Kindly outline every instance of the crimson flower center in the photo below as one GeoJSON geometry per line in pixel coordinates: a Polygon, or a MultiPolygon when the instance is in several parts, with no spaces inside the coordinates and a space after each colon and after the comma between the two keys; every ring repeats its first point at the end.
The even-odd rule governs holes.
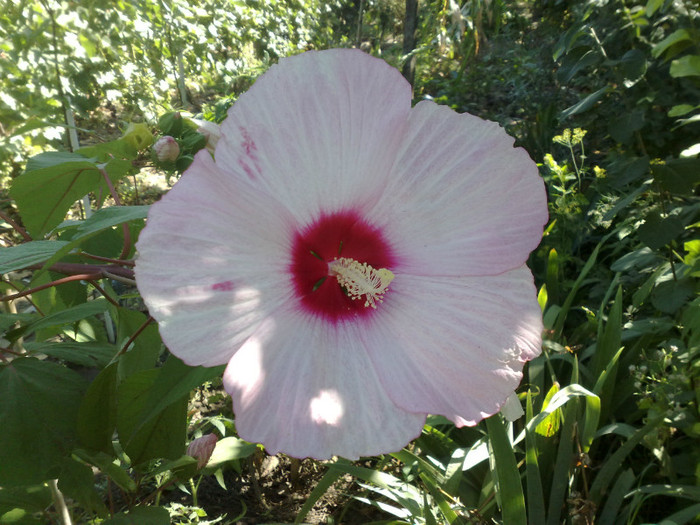
{"type": "Polygon", "coordinates": [[[370,315],[382,301],[394,274],[389,270],[394,266],[395,258],[380,229],[369,224],[353,211],[344,211],[331,214],[323,214],[314,222],[296,233],[293,239],[290,270],[295,292],[302,308],[308,312],[322,317],[333,322],[348,318],[370,315]]]}

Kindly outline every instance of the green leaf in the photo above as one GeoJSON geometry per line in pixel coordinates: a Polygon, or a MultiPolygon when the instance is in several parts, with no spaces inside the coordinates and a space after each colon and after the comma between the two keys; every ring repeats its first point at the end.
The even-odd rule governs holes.
{"type": "Polygon", "coordinates": [[[191,391],[209,380],[222,375],[225,365],[217,367],[192,367],[185,364],[178,358],[170,353],[167,359],[151,389],[149,397],[144,406],[143,413],[140,425],[144,425],[170,405],[181,400],[184,396],[188,396],[191,391]]]}
{"type": "Polygon", "coordinates": [[[27,351],[33,354],[42,354],[63,360],[64,361],[88,368],[102,368],[106,366],[116,354],[118,349],[112,344],[100,342],[77,342],[73,341],[61,342],[46,341],[44,342],[26,342],[24,346],[27,351]]]}
{"type": "Polygon", "coordinates": [[[527,525],[527,516],[522,485],[513,448],[508,438],[505,426],[499,413],[486,419],[486,423],[492,455],[492,460],[495,465],[495,473],[497,477],[503,518],[503,522],[511,525],[527,525]]]}
{"type": "Polygon", "coordinates": [[[28,160],[26,171],[13,181],[9,195],[16,201],[25,226],[34,237],[41,237],[62,222],[69,208],[80,198],[99,187],[103,177],[94,161],[74,153],[58,152],[45,152],[28,160]]]}
{"type": "Polygon", "coordinates": [[[672,61],[670,68],[670,73],[672,77],[700,76],[700,55],[687,55],[672,61]]]}
{"type": "Polygon", "coordinates": [[[645,13],[647,17],[651,17],[664,3],[664,0],[648,0],[645,9],[645,13]]]}
{"type": "Polygon", "coordinates": [[[673,159],[663,164],[652,164],[652,172],[655,180],[665,189],[673,193],[680,194],[687,194],[693,191],[693,189],[700,181],[700,159],[694,158],[682,158],[680,159],[673,159]]]}
{"type": "Polygon", "coordinates": [[[676,216],[670,216],[662,218],[658,212],[649,214],[646,218],[644,223],[637,229],[640,240],[646,245],[653,250],[657,250],[665,246],[681,234],[684,230],[684,226],[681,220],[676,216]]]}
{"type": "Polygon", "coordinates": [[[638,49],[631,49],[624,54],[621,58],[619,64],[620,71],[626,81],[625,85],[628,87],[636,80],[640,78],[645,74],[647,67],[646,55],[638,49]]]}
{"type": "Polygon", "coordinates": [[[80,459],[99,468],[99,470],[107,476],[123,490],[127,492],[133,493],[137,491],[137,486],[135,481],[131,478],[129,473],[116,462],[113,453],[109,454],[102,452],[92,453],[82,449],[74,449],[73,454],[80,459]]]}
{"type": "Polygon", "coordinates": [[[599,525],[617,525],[619,522],[619,510],[623,503],[625,497],[634,483],[635,479],[634,471],[630,468],[622,472],[612,489],[603,508],[598,521],[599,525]]]}
{"type": "MultiPolygon", "coordinates": [[[[45,485],[35,485],[23,487],[5,487],[0,490],[0,523],[7,524],[16,523],[10,520],[9,516],[5,518],[9,513],[15,511],[15,515],[23,514],[25,518],[29,518],[31,514],[42,512],[52,504],[52,497],[49,487],[45,485]]],[[[35,523],[27,521],[20,521],[17,523],[35,523]]]]}
{"type": "Polygon", "coordinates": [[[107,516],[107,509],[101,499],[95,488],[95,477],[90,467],[71,458],[65,458],[61,465],[61,470],[58,479],[58,487],[65,496],[79,503],[84,508],[96,513],[102,517],[107,516]]]}
{"type": "Polygon", "coordinates": [[[695,110],[696,109],[700,108],[700,106],[695,106],[688,104],[682,104],[673,106],[668,112],[667,115],[670,117],[677,117],[685,115],[695,110]]]}
{"type": "Polygon", "coordinates": [[[640,110],[635,110],[623,114],[612,121],[608,129],[611,136],[619,143],[628,144],[632,141],[635,132],[640,130],[644,124],[644,113],[640,110]]]}
{"type": "Polygon", "coordinates": [[[117,429],[122,446],[134,465],[138,465],[152,459],[164,458],[173,459],[179,458],[184,452],[186,435],[186,414],[188,397],[184,396],[177,402],[171,404],[154,417],[146,424],[140,426],[139,422],[143,420],[144,410],[152,388],[158,377],[160,369],[138,371],[122,381],[117,390],[117,429]]]}
{"type": "Polygon", "coordinates": [[[651,301],[653,306],[660,311],[669,314],[674,314],[681,308],[686,305],[688,300],[694,296],[695,292],[695,283],[693,279],[689,278],[674,280],[668,280],[658,284],[653,290],[651,296],[651,301]]]}
{"type": "Polygon", "coordinates": [[[582,113],[592,108],[603,96],[612,91],[612,87],[606,86],[589,95],[577,103],[563,111],[560,116],[562,120],[574,115],[582,113]]]}
{"type": "Polygon", "coordinates": [[[686,29],[678,29],[656,44],[652,49],[652,57],[657,58],[667,50],[673,46],[682,42],[691,45],[692,43],[692,37],[686,29]]]}
{"type": "Polygon", "coordinates": [[[257,449],[257,445],[245,441],[236,437],[227,437],[218,441],[206,467],[208,470],[217,468],[230,461],[246,458],[253,454],[257,449]]]}
{"type": "Polygon", "coordinates": [[[117,411],[117,363],[113,363],[99,373],[88,388],[79,409],[77,424],[77,435],[83,446],[91,450],[104,452],[108,454],[113,453],[112,437],[116,427],[117,411]]]}
{"type": "Polygon", "coordinates": [[[600,506],[603,497],[618,471],[622,468],[623,462],[632,451],[636,445],[640,443],[645,436],[661,423],[661,418],[655,418],[648,421],[646,425],[640,429],[621,446],[615,453],[608,457],[595,478],[589,492],[590,500],[600,506]]]}
{"type": "MultiPolygon", "coordinates": [[[[594,378],[600,378],[605,370],[606,374],[606,383],[600,386],[601,390],[593,390],[602,399],[602,419],[607,421],[607,416],[612,408],[612,403],[620,401],[613,396],[617,371],[616,363],[613,359],[619,351],[621,346],[623,299],[621,285],[617,290],[614,302],[610,308],[604,330],[600,331],[592,363],[592,374],[594,378]]],[[[604,305],[602,305],[599,317],[602,316],[604,305]]]]}
{"type": "MultiPolygon", "coordinates": [[[[540,435],[547,437],[553,437],[558,431],[560,426],[562,414],[560,409],[556,409],[547,415],[545,419],[536,426],[535,432],[540,435]]],[[[545,410],[551,401],[553,396],[560,391],[559,384],[555,382],[550,389],[544,399],[542,407],[542,410],[545,410]]]]}
{"type": "MultiPolygon", "coordinates": [[[[545,523],[545,503],[541,473],[539,465],[537,445],[537,437],[528,431],[526,434],[526,466],[527,508],[529,523],[545,523]]],[[[532,392],[528,389],[526,403],[526,418],[528,422],[533,418],[533,413],[532,392]]]]}
{"type": "Polygon", "coordinates": [[[117,513],[113,517],[102,522],[102,525],[170,525],[171,522],[169,512],[163,507],[145,506],[132,508],[128,513],[117,513]]]}
{"type": "Polygon", "coordinates": [[[86,237],[103,230],[129,221],[146,218],[150,207],[145,204],[140,206],[114,206],[105,208],[95,211],[90,218],[80,222],[75,234],[70,241],[73,242],[78,239],[83,239],[86,237]]]}
{"type": "Polygon", "coordinates": [[[159,118],[158,126],[163,135],[168,135],[176,138],[179,137],[182,132],[183,126],[183,119],[179,112],[171,112],[163,115],[159,118]]]}
{"type": "Polygon", "coordinates": [[[120,307],[113,309],[113,317],[117,325],[117,346],[122,347],[132,338],[133,334],[142,329],[141,333],[135,339],[126,353],[120,357],[118,362],[119,378],[123,379],[138,371],[152,369],[156,364],[162,349],[162,342],[156,323],[151,323],[143,329],[143,325],[148,322],[148,317],[141,312],[120,307]]]}
{"type": "Polygon", "coordinates": [[[105,312],[109,308],[109,303],[105,299],[99,298],[58,312],[53,314],[42,317],[26,326],[23,332],[24,336],[45,328],[55,326],[59,326],[80,321],[94,315],[105,312]]]}
{"type": "Polygon", "coordinates": [[[86,385],[84,380],[77,373],[54,363],[28,357],[15,359],[0,369],[0,462],[0,486],[11,486],[44,482],[51,477],[51,473],[71,451],[75,442],[75,426],[79,404],[86,385]]]}
{"type": "Polygon", "coordinates": [[[118,158],[110,158],[107,162],[100,164],[93,158],[87,158],[77,153],[57,152],[45,152],[29,159],[25,172],[15,179],[10,190],[10,196],[16,201],[25,226],[34,237],[42,237],[62,222],[71,206],[78,200],[90,192],[96,191],[104,199],[109,193],[102,170],[106,172],[112,183],[115,183],[127,174],[132,166],[130,161],[118,158]]]}
{"type": "Polygon", "coordinates": [[[561,510],[565,503],[568,490],[568,485],[567,481],[570,476],[570,472],[573,467],[574,443],[574,428],[576,423],[577,403],[569,403],[564,412],[563,424],[561,431],[549,494],[548,516],[547,525],[558,525],[561,521],[561,510]]]}
{"type": "Polygon", "coordinates": [[[3,274],[25,268],[32,265],[42,263],[47,260],[62,248],[69,243],[65,241],[59,241],[39,240],[24,243],[19,245],[0,249],[0,274],[3,274]]]}

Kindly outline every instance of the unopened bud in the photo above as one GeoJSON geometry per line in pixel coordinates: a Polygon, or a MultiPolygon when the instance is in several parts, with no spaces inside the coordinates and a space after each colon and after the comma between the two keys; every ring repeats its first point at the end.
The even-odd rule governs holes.
{"type": "Polygon", "coordinates": [[[198,119],[189,119],[198,126],[197,131],[207,138],[206,148],[210,153],[214,153],[218,141],[221,135],[220,126],[214,122],[198,119]]]}
{"type": "Polygon", "coordinates": [[[154,144],[153,149],[159,162],[174,162],[179,156],[180,152],[180,148],[176,140],[170,136],[163,136],[154,144]]]}
{"type": "Polygon", "coordinates": [[[208,462],[213,452],[218,440],[217,436],[214,434],[207,434],[192,441],[189,445],[186,454],[198,460],[197,461],[197,470],[202,469],[208,462]]]}

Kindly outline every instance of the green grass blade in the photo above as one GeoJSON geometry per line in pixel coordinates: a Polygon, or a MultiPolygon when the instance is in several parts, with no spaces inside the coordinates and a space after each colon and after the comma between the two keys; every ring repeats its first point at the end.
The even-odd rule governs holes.
{"type": "Polygon", "coordinates": [[[661,422],[661,418],[654,418],[648,422],[645,426],[635,432],[615,453],[608,457],[595,479],[591,487],[589,499],[595,503],[600,507],[602,499],[606,492],[608,487],[617,473],[625,459],[641,440],[661,422]]]}
{"type": "Polygon", "coordinates": [[[558,525],[560,522],[561,510],[564,504],[568,491],[570,471],[572,465],[573,445],[573,435],[577,412],[577,402],[568,402],[564,414],[564,420],[561,428],[559,445],[550,490],[549,500],[547,525],[558,525]]]}
{"type": "Polygon", "coordinates": [[[628,491],[632,486],[635,480],[635,476],[632,469],[628,469],[620,474],[606,501],[599,519],[596,523],[599,525],[616,525],[624,521],[620,519],[619,512],[620,508],[628,491]]]}
{"type": "Polygon", "coordinates": [[[527,518],[524,497],[520,475],[513,449],[507,435],[505,426],[499,414],[497,414],[485,420],[487,428],[493,456],[502,506],[503,522],[509,525],[527,525],[527,518]]]}
{"type": "Polygon", "coordinates": [[[300,510],[294,522],[295,525],[302,523],[304,519],[318,501],[337,480],[345,474],[341,470],[329,469],[317,484],[309,496],[300,510]]]}
{"type": "MultiPolygon", "coordinates": [[[[541,475],[539,466],[537,448],[537,436],[529,431],[526,434],[526,476],[527,498],[527,510],[529,523],[545,523],[545,506],[541,475]]],[[[531,420],[533,416],[532,397],[531,392],[528,391],[526,403],[526,420],[531,420]]]]}
{"type": "Polygon", "coordinates": [[[572,288],[566,298],[560,311],[553,329],[554,333],[551,339],[556,340],[560,339],[564,324],[569,311],[572,305],[579,288],[588,273],[594,267],[600,249],[609,236],[606,236],[600,241],[591,254],[581,271],[572,288]]]}

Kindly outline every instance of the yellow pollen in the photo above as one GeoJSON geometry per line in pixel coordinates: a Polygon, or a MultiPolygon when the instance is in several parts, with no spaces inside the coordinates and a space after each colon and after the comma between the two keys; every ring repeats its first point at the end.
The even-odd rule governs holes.
{"type": "Polygon", "coordinates": [[[383,297],[395,275],[389,270],[384,268],[376,269],[366,263],[362,263],[350,258],[337,258],[329,264],[329,274],[335,276],[340,285],[344,287],[349,297],[356,300],[364,295],[365,299],[364,306],[376,309],[378,303],[383,302],[383,297]]]}

